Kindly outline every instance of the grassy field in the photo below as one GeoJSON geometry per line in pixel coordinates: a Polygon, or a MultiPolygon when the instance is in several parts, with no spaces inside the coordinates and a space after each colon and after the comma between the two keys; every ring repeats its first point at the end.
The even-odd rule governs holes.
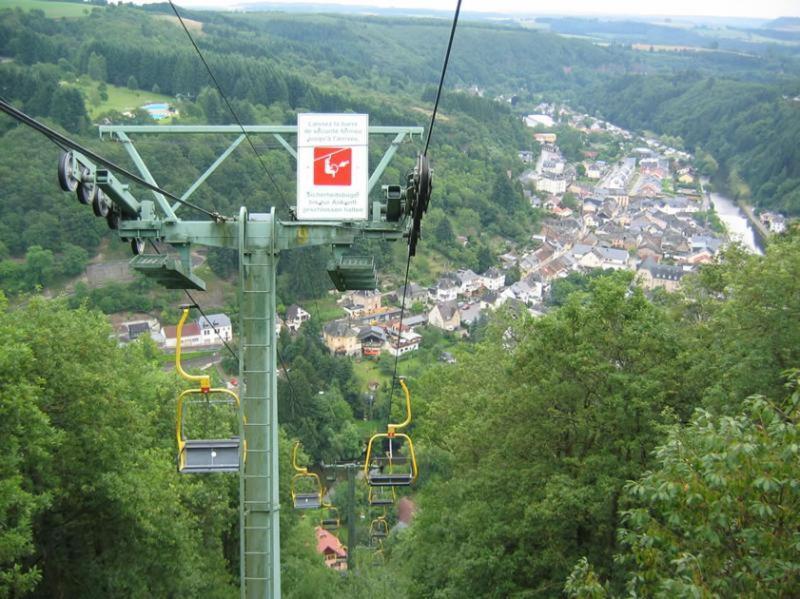
{"type": "Polygon", "coordinates": [[[70,18],[81,17],[90,13],[93,8],[103,8],[87,5],[82,3],[60,2],[53,2],[42,0],[4,0],[0,5],[0,10],[6,8],[19,8],[23,10],[42,10],[48,18],[58,18],[63,17],[70,18]]]}
{"type": "Polygon", "coordinates": [[[297,304],[312,315],[312,317],[317,318],[323,323],[346,316],[344,310],[336,303],[338,296],[329,294],[324,297],[317,299],[307,299],[299,300],[297,304]]]}
{"type": "MultiPolygon", "coordinates": [[[[129,111],[149,103],[168,103],[173,99],[168,96],[140,90],[133,90],[123,87],[107,84],[108,99],[104,101],[99,99],[98,87],[99,83],[86,77],[81,77],[74,85],[79,88],[87,100],[86,104],[92,119],[111,110],[122,112],[129,111]]],[[[157,122],[164,124],[170,124],[171,117],[157,122]]]]}

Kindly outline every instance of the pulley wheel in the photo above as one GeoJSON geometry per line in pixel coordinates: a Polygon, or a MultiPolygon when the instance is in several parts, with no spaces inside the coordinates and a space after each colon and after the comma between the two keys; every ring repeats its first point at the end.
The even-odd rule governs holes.
{"type": "Polygon", "coordinates": [[[75,160],[74,155],[70,152],[62,152],[59,159],[58,170],[58,180],[62,190],[69,192],[75,192],[80,182],[78,178],[74,177],[73,172],[73,168],[75,164],[75,160]]]}
{"type": "MultiPolygon", "coordinates": [[[[95,183],[87,179],[80,182],[77,189],[77,196],[79,201],[83,204],[87,205],[92,204],[96,195],[98,194],[99,190],[95,183]]],[[[88,176],[88,170],[86,172],[88,176]]]]}
{"type": "Polygon", "coordinates": [[[144,253],[145,247],[145,241],[139,238],[131,239],[131,247],[133,255],[140,255],[144,253]]]}
{"type": "Polygon", "coordinates": [[[432,180],[429,161],[425,155],[419,155],[417,163],[418,184],[417,197],[417,202],[422,212],[427,212],[428,205],[432,189],[432,180]]]}
{"type": "Polygon", "coordinates": [[[95,216],[100,217],[107,217],[109,210],[109,204],[107,199],[105,195],[102,190],[98,190],[94,197],[92,201],[92,206],[95,216]]]}
{"type": "Polygon", "coordinates": [[[108,210],[106,217],[108,227],[112,230],[118,230],[121,219],[121,214],[116,208],[112,208],[108,210]]]}

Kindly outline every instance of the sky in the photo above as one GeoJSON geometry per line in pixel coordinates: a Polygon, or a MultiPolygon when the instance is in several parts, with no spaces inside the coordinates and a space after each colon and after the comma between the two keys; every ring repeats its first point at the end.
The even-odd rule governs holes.
{"type": "MultiPolygon", "coordinates": [[[[559,0],[555,2],[540,2],[533,0],[463,0],[462,11],[546,14],[593,14],[616,15],[675,15],[774,18],[780,16],[800,16],[800,0],[762,0],[758,2],[737,0],[654,0],[646,3],[641,0],[606,0],[602,2],[582,0],[559,0]]],[[[455,10],[456,0],[299,0],[315,4],[343,4],[389,8],[415,8],[455,10]]],[[[253,3],[257,0],[179,0],[176,4],[187,7],[224,7],[235,8],[243,4],[253,3]]],[[[271,3],[295,4],[298,0],[262,0],[271,3]]],[[[164,0],[136,0],[137,3],[164,0]]]]}

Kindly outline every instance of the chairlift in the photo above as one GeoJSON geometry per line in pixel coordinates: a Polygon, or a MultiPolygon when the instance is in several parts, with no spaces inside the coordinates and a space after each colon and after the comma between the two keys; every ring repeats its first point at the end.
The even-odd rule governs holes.
{"type": "Polygon", "coordinates": [[[179,396],[177,403],[176,434],[178,449],[178,471],[182,473],[203,473],[238,472],[246,460],[246,442],[242,442],[241,437],[244,422],[238,396],[226,388],[211,388],[209,375],[190,375],[181,366],[181,348],[182,330],[189,313],[189,307],[184,307],[176,332],[176,369],[179,375],[186,380],[199,383],[199,388],[184,390],[179,396]],[[186,407],[191,404],[198,404],[207,409],[217,405],[232,406],[238,422],[239,435],[223,439],[189,439],[186,433],[186,407]],[[200,400],[192,400],[196,395],[200,400]]]}
{"type": "Polygon", "coordinates": [[[370,486],[368,493],[368,504],[371,506],[384,506],[393,505],[396,499],[396,493],[393,486],[370,486]]]}
{"type": "Polygon", "coordinates": [[[371,541],[382,542],[388,536],[389,530],[388,523],[384,515],[373,520],[370,524],[369,535],[371,541]]]}
{"type": "Polygon", "coordinates": [[[323,515],[320,521],[320,526],[324,529],[332,532],[338,530],[340,526],[340,521],[338,509],[334,506],[330,504],[323,504],[322,507],[323,511],[323,515]]]}
{"type": "Polygon", "coordinates": [[[411,422],[411,406],[410,395],[404,379],[400,378],[400,383],[406,397],[406,418],[401,424],[389,424],[386,433],[379,433],[372,436],[369,440],[364,467],[364,474],[369,485],[373,487],[384,487],[409,486],[416,480],[418,473],[416,458],[412,440],[406,433],[397,433],[397,429],[408,427],[411,422]],[[378,450],[376,441],[387,440],[386,448],[381,456],[378,450]],[[408,455],[397,453],[399,447],[399,441],[408,447],[408,455]]]}
{"type": "Polygon", "coordinates": [[[290,489],[294,508],[306,510],[313,509],[318,509],[322,506],[323,488],[319,476],[315,473],[311,472],[305,467],[299,467],[296,462],[297,452],[301,442],[297,441],[294,446],[292,456],[292,464],[296,472],[291,481],[290,489]]]}

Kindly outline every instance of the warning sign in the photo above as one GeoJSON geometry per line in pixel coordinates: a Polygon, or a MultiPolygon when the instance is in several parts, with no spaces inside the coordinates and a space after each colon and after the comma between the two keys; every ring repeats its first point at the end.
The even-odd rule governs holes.
{"type": "Polygon", "coordinates": [[[314,185],[323,185],[350,186],[352,181],[352,148],[314,147],[314,185]]]}
{"type": "Polygon", "coordinates": [[[368,219],[368,115],[358,114],[319,114],[307,113],[298,115],[297,170],[297,217],[301,220],[339,220],[343,221],[364,220],[368,219]]]}

